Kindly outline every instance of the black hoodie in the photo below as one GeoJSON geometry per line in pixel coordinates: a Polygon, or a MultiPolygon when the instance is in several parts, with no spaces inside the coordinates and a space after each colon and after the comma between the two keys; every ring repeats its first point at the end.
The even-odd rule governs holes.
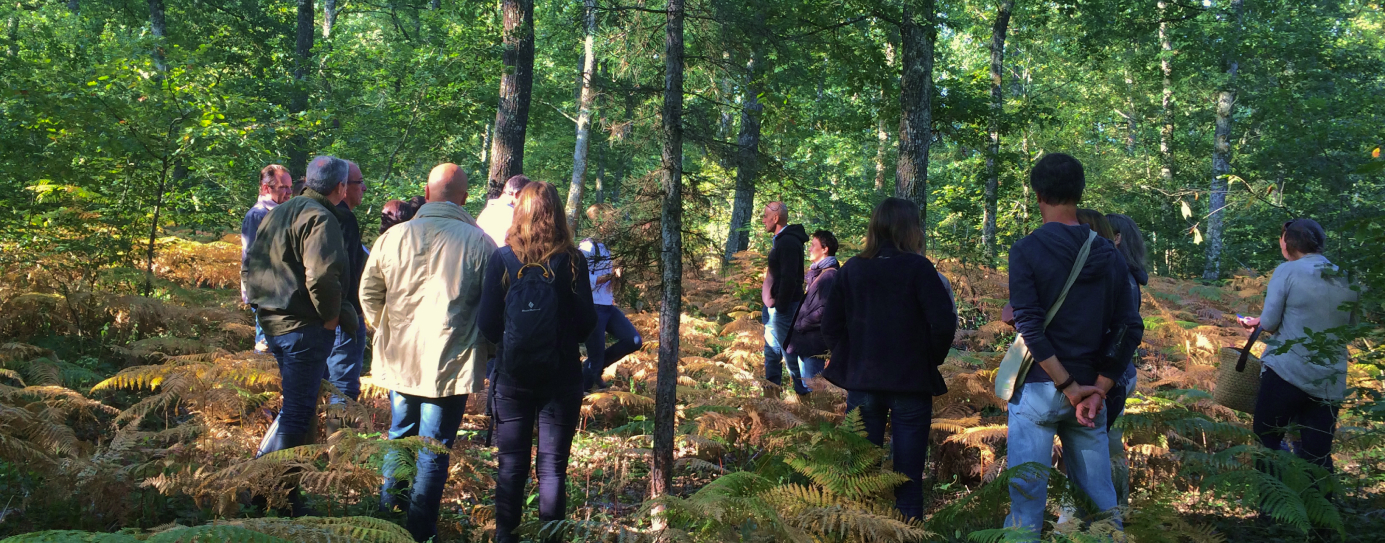
{"type": "Polygon", "coordinates": [[[1077,256],[1090,231],[1086,225],[1072,226],[1050,222],[1019,241],[1010,249],[1010,298],[1016,321],[1015,326],[1024,339],[1036,363],[1029,372],[1025,382],[1052,381],[1037,363],[1055,355],[1079,384],[1092,385],[1099,374],[1118,382],[1142,336],[1143,328],[1130,287],[1131,275],[1124,258],[1110,241],[1098,237],[1093,242],[1089,257],[1061,307],[1045,331],[1044,324],[1045,314],[1059,296],[1077,256]],[[1105,359],[1100,354],[1106,332],[1121,324],[1127,325],[1126,336],[1114,359],[1105,359]]]}
{"type": "Polygon", "coordinates": [[[767,272],[762,289],[762,299],[768,307],[783,307],[803,300],[804,261],[804,244],[810,239],[802,225],[793,224],[785,227],[774,237],[772,248],[768,256],[767,272]]]}

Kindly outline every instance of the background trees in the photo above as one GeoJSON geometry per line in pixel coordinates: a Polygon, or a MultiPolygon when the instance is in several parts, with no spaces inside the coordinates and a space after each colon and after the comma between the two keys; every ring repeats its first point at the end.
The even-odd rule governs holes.
{"type": "MultiPolygon", "coordinates": [[[[688,260],[763,245],[750,220],[762,202],[783,199],[806,226],[836,230],[849,245],[857,241],[869,208],[889,191],[912,198],[928,208],[929,248],[942,258],[983,259],[1038,225],[1024,184],[1028,165],[1044,152],[1069,151],[1087,164],[1092,187],[1087,206],[1130,214],[1147,229],[1158,273],[1216,278],[1247,268],[1265,270],[1278,259],[1271,242],[1283,218],[1311,215],[1339,234],[1350,222],[1379,213],[1380,173],[1356,173],[1382,139],[1382,59],[1381,10],[1362,0],[1320,2],[1212,0],[1203,3],[1082,0],[1041,3],[973,0],[935,5],[832,0],[697,1],[687,5],[683,162],[688,260]]],[[[0,7],[4,125],[0,129],[0,204],[15,211],[2,219],[4,236],[30,236],[45,213],[97,212],[122,232],[114,243],[141,247],[168,230],[229,231],[254,197],[255,171],[268,162],[283,162],[299,173],[308,153],[335,153],[358,161],[373,184],[362,217],[369,223],[383,199],[417,194],[428,166],[448,159],[495,185],[519,170],[541,179],[570,179],[573,211],[601,199],[631,209],[662,174],[663,7],[620,3],[516,2],[495,6],[472,2],[362,3],[250,0],[211,3],[127,0],[27,1],[0,7]]],[[[1334,249],[1352,247],[1351,236],[1333,234],[1334,249]]]]}

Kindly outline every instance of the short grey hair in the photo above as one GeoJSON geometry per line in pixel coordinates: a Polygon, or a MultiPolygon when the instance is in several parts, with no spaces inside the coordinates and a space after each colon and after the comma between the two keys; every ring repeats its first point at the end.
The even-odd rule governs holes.
{"type": "Polygon", "coordinates": [[[349,170],[347,162],[336,157],[319,155],[313,158],[308,164],[304,183],[306,187],[324,195],[333,191],[340,184],[346,181],[349,170]]]}

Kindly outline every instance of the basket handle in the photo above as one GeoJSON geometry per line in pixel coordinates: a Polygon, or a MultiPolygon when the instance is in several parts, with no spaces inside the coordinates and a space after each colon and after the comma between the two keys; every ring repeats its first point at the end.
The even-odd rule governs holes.
{"type": "Polygon", "coordinates": [[[1257,326],[1251,333],[1248,341],[1245,346],[1241,351],[1235,370],[1238,372],[1243,372],[1252,348],[1262,332],[1261,328],[1257,326]]]}

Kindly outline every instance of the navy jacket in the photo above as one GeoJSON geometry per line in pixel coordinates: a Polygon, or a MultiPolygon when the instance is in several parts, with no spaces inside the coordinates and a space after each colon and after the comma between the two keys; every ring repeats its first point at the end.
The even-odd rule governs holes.
{"type": "MultiPolygon", "coordinates": [[[[575,263],[571,263],[567,254],[561,253],[550,259],[548,265],[555,274],[554,282],[560,327],[558,348],[560,360],[558,372],[547,379],[535,379],[533,386],[520,387],[501,378],[496,385],[503,391],[518,389],[544,393],[581,392],[582,378],[579,345],[587,339],[597,322],[588,275],[588,266],[585,258],[579,257],[575,263]]],[[[487,340],[501,346],[504,332],[506,284],[513,284],[522,265],[510,246],[498,247],[490,259],[484,277],[482,296],[477,317],[477,325],[487,340]],[[509,274],[509,281],[502,283],[502,277],[509,274]]]]}
{"type": "Polygon", "coordinates": [[[803,299],[804,259],[804,244],[808,241],[809,237],[802,225],[795,224],[784,227],[774,238],[772,247],[767,260],[767,272],[762,289],[763,302],[768,306],[773,299],[773,307],[786,307],[803,299]]]}
{"type": "Polygon", "coordinates": [[[1009,289],[1018,333],[1022,335],[1036,363],[1026,376],[1026,382],[1052,381],[1037,363],[1055,355],[1070,375],[1083,385],[1093,385],[1099,373],[1118,382],[1142,336],[1143,326],[1130,286],[1130,272],[1124,259],[1111,241],[1099,237],[1093,241],[1089,257],[1062,306],[1045,331],[1043,321],[1047,311],[1057,299],[1090,229],[1084,225],[1073,226],[1050,222],[1014,244],[1009,253],[1009,289]],[[1104,359],[1100,354],[1107,331],[1121,324],[1127,325],[1126,335],[1114,359],[1104,359]]]}
{"type": "Polygon", "coordinates": [[[341,222],[343,233],[343,239],[349,262],[349,267],[343,281],[343,287],[347,298],[356,309],[358,315],[363,315],[359,295],[359,289],[367,258],[366,252],[362,243],[358,219],[347,205],[343,202],[336,205],[339,211],[338,216],[345,218],[341,222]]]}
{"type": "Polygon", "coordinates": [[[821,268],[811,267],[805,276],[805,282],[808,286],[804,299],[797,312],[788,339],[788,352],[799,356],[819,357],[825,354],[830,348],[822,334],[821,325],[827,297],[834,286],[837,272],[840,266],[833,257],[830,264],[821,268]]]}
{"type": "Polygon", "coordinates": [[[831,360],[823,375],[829,382],[851,391],[860,391],[944,394],[948,388],[937,367],[946,360],[957,325],[953,302],[933,264],[924,256],[887,247],[872,258],[852,258],[836,272],[836,282],[827,300],[822,320],[822,333],[832,348],[831,360]]]}

